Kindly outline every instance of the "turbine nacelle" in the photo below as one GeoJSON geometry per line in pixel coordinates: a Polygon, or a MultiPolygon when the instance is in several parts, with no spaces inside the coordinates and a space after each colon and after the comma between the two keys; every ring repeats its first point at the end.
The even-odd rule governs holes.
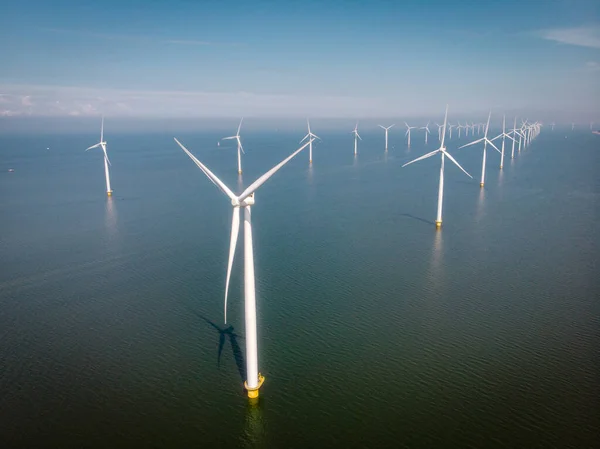
{"type": "Polygon", "coordinates": [[[253,193],[241,201],[237,198],[231,199],[231,203],[233,207],[242,207],[251,206],[255,204],[254,193],[253,193]]]}

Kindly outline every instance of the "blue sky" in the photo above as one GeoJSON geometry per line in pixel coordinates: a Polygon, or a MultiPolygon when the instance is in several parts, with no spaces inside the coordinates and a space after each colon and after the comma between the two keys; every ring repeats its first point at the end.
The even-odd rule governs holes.
{"type": "Polygon", "coordinates": [[[289,116],[362,117],[438,115],[447,101],[457,114],[479,113],[489,108],[526,111],[555,111],[583,120],[600,119],[600,2],[591,0],[507,1],[500,2],[342,1],[316,2],[255,1],[251,2],[223,1],[30,1],[24,0],[3,5],[0,21],[0,115],[93,115],[175,117],[289,116]]]}

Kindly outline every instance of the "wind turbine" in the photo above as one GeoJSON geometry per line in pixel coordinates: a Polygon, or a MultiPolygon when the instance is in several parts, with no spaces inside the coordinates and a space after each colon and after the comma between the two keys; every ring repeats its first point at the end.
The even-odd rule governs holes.
{"type": "Polygon", "coordinates": [[[442,129],[443,125],[442,125],[435,123],[438,128],[438,141],[441,141],[441,137],[442,129]]]}
{"type": "Polygon", "coordinates": [[[460,122],[456,122],[458,123],[457,127],[458,131],[458,136],[459,140],[461,136],[461,130],[463,127],[461,124],[460,126],[460,122]]]}
{"type": "Polygon", "coordinates": [[[426,159],[433,156],[438,153],[441,153],[441,163],[439,185],[437,215],[435,223],[438,230],[441,226],[442,222],[443,189],[444,185],[444,169],[445,157],[447,157],[467,175],[472,178],[470,174],[463,169],[460,165],[446,150],[444,146],[445,134],[447,119],[448,107],[447,105],[444,122],[442,137],[440,147],[436,150],[417,158],[403,165],[402,168],[417,161],[426,159]]]}
{"type": "Polygon", "coordinates": [[[425,127],[418,128],[420,129],[424,129],[425,131],[425,144],[427,144],[428,138],[428,133],[430,133],[429,128],[428,129],[429,122],[428,122],[425,127]]]}
{"type": "Polygon", "coordinates": [[[512,145],[511,155],[511,159],[514,159],[514,155],[516,139],[517,135],[519,136],[519,146],[521,139],[522,135],[517,131],[516,126],[516,122],[517,118],[515,115],[513,129],[510,133],[514,134],[513,135],[512,140],[513,140],[512,145]]]}
{"type": "Polygon", "coordinates": [[[396,124],[393,124],[388,127],[385,127],[381,125],[377,125],[380,127],[385,130],[385,150],[387,153],[388,149],[388,130],[392,128],[396,124]]]}
{"type": "Polygon", "coordinates": [[[574,129],[575,125],[576,124],[572,123],[572,132],[574,129]]]}
{"type": "Polygon", "coordinates": [[[500,151],[487,137],[491,115],[491,110],[488,117],[488,120],[486,125],[484,137],[476,140],[472,142],[459,147],[459,149],[465,147],[469,146],[474,145],[480,142],[484,142],[483,152],[482,167],[482,172],[480,184],[480,187],[484,188],[485,176],[485,170],[486,156],[487,144],[489,144],[500,153],[500,151]]]}
{"type": "Polygon", "coordinates": [[[450,133],[449,138],[452,139],[452,129],[457,126],[455,125],[449,124],[448,126],[450,133]]]}
{"type": "Polygon", "coordinates": [[[507,137],[512,140],[513,140],[513,154],[514,152],[514,144],[515,140],[508,134],[506,133],[505,124],[505,114],[503,117],[503,124],[502,133],[490,140],[493,141],[501,137],[502,137],[502,144],[500,168],[501,170],[503,167],[504,156],[505,148],[505,138],[507,137]]]}
{"type": "Polygon", "coordinates": [[[233,208],[232,226],[230,242],[230,247],[226,279],[224,308],[226,324],[227,298],[230,276],[239,232],[240,208],[244,208],[244,283],[246,354],[246,375],[245,388],[250,399],[258,398],[260,388],[264,382],[264,378],[258,371],[257,334],[254,264],[251,219],[251,206],[255,204],[254,192],[281,168],[313,141],[312,136],[309,141],[263,175],[237,196],[183,145],[175,137],[174,140],[203,172],[231,201],[233,208]]]}
{"type": "Polygon", "coordinates": [[[405,121],[406,128],[407,126],[407,130],[405,134],[407,137],[408,135],[408,147],[410,147],[411,139],[411,129],[415,129],[418,127],[413,127],[409,126],[405,121]]]}
{"type": "Polygon", "coordinates": [[[301,139],[300,143],[302,143],[305,139],[309,138],[308,145],[309,143],[309,164],[312,164],[312,143],[316,138],[320,139],[321,138],[311,132],[309,120],[307,119],[308,134],[302,139],[301,139]]]}
{"type": "Polygon", "coordinates": [[[113,191],[111,190],[109,170],[109,165],[111,165],[110,161],[107,155],[106,147],[106,143],[103,138],[103,128],[104,118],[102,116],[100,142],[86,149],[85,151],[99,147],[101,148],[104,154],[104,160],[105,172],[107,195],[112,196],[113,191]]]}
{"type": "Polygon", "coordinates": [[[352,132],[354,135],[354,155],[357,155],[357,143],[358,139],[362,140],[362,139],[358,133],[357,129],[358,123],[358,121],[355,126],[355,128],[352,132]]]}
{"type": "Polygon", "coordinates": [[[241,153],[245,153],[242,146],[240,138],[240,130],[242,125],[243,117],[241,119],[237,130],[236,135],[228,137],[223,138],[222,140],[229,140],[236,139],[237,141],[237,147],[238,167],[238,174],[242,174],[241,161],[241,153]]]}
{"type": "Polygon", "coordinates": [[[554,131],[555,123],[554,122],[550,125],[552,126],[551,130],[554,131]]]}

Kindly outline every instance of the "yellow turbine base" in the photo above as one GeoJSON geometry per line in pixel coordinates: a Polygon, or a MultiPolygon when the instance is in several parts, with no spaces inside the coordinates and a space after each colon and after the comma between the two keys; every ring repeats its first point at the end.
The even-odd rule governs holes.
{"type": "Polygon", "coordinates": [[[259,372],[258,377],[258,383],[257,387],[253,388],[248,387],[247,382],[244,382],[244,386],[247,391],[248,398],[251,399],[257,399],[259,396],[259,390],[262,386],[265,380],[264,376],[262,376],[259,372]]]}
{"type": "Polygon", "coordinates": [[[238,174],[242,174],[242,170],[238,170],[238,174]]]}
{"type": "Polygon", "coordinates": [[[480,187],[484,188],[482,187],[484,187],[484,183],[482,183],[484,182],[480,183],[480,187]]]}
{"type": "Polygon", "coordinates": [[[441,228],[442,224],[442,221],[437,221],[436,219],[435,224],[435,225],[437,229],[441,228]]]}
{"type": "Polygon", "coordinates": [[[503,167],[503,165],[500,165],[500,169],[504,168],[503,167]]]}
{"type": "Polygon", "coordinates": [[[112,196],[112,191],[108,191],[107,194],[107,196],[112,196]]]}

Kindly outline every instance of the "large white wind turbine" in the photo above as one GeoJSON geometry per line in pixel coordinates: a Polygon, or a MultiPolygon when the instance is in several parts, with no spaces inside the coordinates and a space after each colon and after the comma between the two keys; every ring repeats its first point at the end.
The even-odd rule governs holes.
{"type": "Polygon", "coordinates": [[[243,117],[241,119],[237,130],[236,135],[228,137],[223,138],[222,140],[231,140],[235,139],[237,142],[237,148],[238,168],[238,174],[242,174],[241,159],[241,153],[245,153],[242,146],[240,138],[240,130],[242,125],[243,117]]]}
{"type": "Polygon", "coordinates": [[[226,323],[227,300],[229,283],[239,231],[240,209],[244,208],[244,282],[246,361],[246,377],[245,386],[249,398],[253,399],[258,397],[260,388],[264,382],[264,378],[258,371],[257,336],[256,306],[254,265],[251,218],[251,206],[255,204],[254,192],[282,167],[313,141],[312,136],[309,141],[289,156],[259,178],[241,193],[237,196],[201,162],[175,138],[174,140],[204,173],[231,201],[233,208],[232,226],[230,242],[230,247],[226,279],[224,308],[226,323]]]}
{"type": "Polygon", "coordinates": [[[308,131],[307,135],[302,139],[301,139],[300,143],[301,143],[306,139],[308,138],[309,150],[309,164],[312,164],[312,142],[316,139],[321,139],[317,135],[313,134],[311,130],[309,121],[307,118],[307,123],[308,131]]]}
{"type": "Polygon", "coordinates": [[[447,157],[467,175],[472,178],[470,174],[460,166],[460,165],[446,150],[444,146],[445,136],[445,132],[447,120],[448,107],[447,105],[445,116],[442,135],[441,144],[438,149],[413,160],[403,165],[402,167],[433,156],[439,152],[441,155],[441,163],[439,183],[438,201],[437,214],[435,223],[438,230],[442,224],[443,187],[444,187],[444,169],[445,157],[447,157]]]}
{"type": "Polygon", "coordinates": [[[511,138],[513,142],[512,143],[511,155],[511,159],[514,159],[515,145],[516,141],[516,137],[519,136],[519,146],[522,136],[516,128],[516,124],[517,118],[515,115],[514,121],[513,130],[509,132],[513,135],[511,138]]]}
{"type": "Polygon", "coordinates": [[[99,147],[101,148],[104,154],[104,162],[106,183],[107,195],[112,196],[113,191],[111,190],[109,170],[109,165],[111,165],[110,161],[107,155],[106,144],[103,138],[103,128],[104,118],[102,116],[100,142],[86,149],[86,151],[99,147]]]}
{"type": "Polygon", "coordinates": [[[428,135],[430,132],[428,127],[429,123],[430,122],[428,122],[425,127],[418,128],[420,129],[424,129],[425,131],[425,144],[427,144],[428,140],[428,135]]]}
{"type": "Polygon", "coordinates": [[[509,138],[509,139],[513,140],[513,153],[514,151],[514,145],[515,141],[510,135],[506,133],[505,122],[505,114],[503,117],[503,124],[502,133],[490,140],[493,141],[497,139],[502,138],[501,154],[500,169],[504,168],[503,167],[504,158],[505,146],[505,138],[509,138]]]}
{"type": "Polygon", "coordinates": [[[485,178],[486,156],[487,144],[490,144],[494,149],[500,153],[500,151],[487,137],[491,115],[491,110],[488,117],[487,125],[486,124],[484,137],[459,147],[459,149],[465,147],[469,146],[474,145],[480,142],[484,142],[482,164],[482,172],[481,176],[480,187],[484,187],[485,178]]]}
{"type": "Polygon", "coordinates": [[[355,128],[352,132],[354,135],[354,155],[357,155],[357,143],[358,139],[362,140],[357,130],[358,125],[358,121],[355,126],[355,128]]]}
{"type": "Polygon", "coordinates": [[[413,127],[409,126],[406,122],[404,122],[407,128],[407,130],[405,134],[408,138],[408,147],[410,147],[411,143],[411,129],[415,129],[418,127],[413,127]]]}
{"type": "Polygon", "coordinates": [[[393,124],[388,127],[385,127],[381,125],[377,125],[380,127],[385,130],[385,150],[387,153],[388,149],[388,131],[396,124],[393,124]]]}

